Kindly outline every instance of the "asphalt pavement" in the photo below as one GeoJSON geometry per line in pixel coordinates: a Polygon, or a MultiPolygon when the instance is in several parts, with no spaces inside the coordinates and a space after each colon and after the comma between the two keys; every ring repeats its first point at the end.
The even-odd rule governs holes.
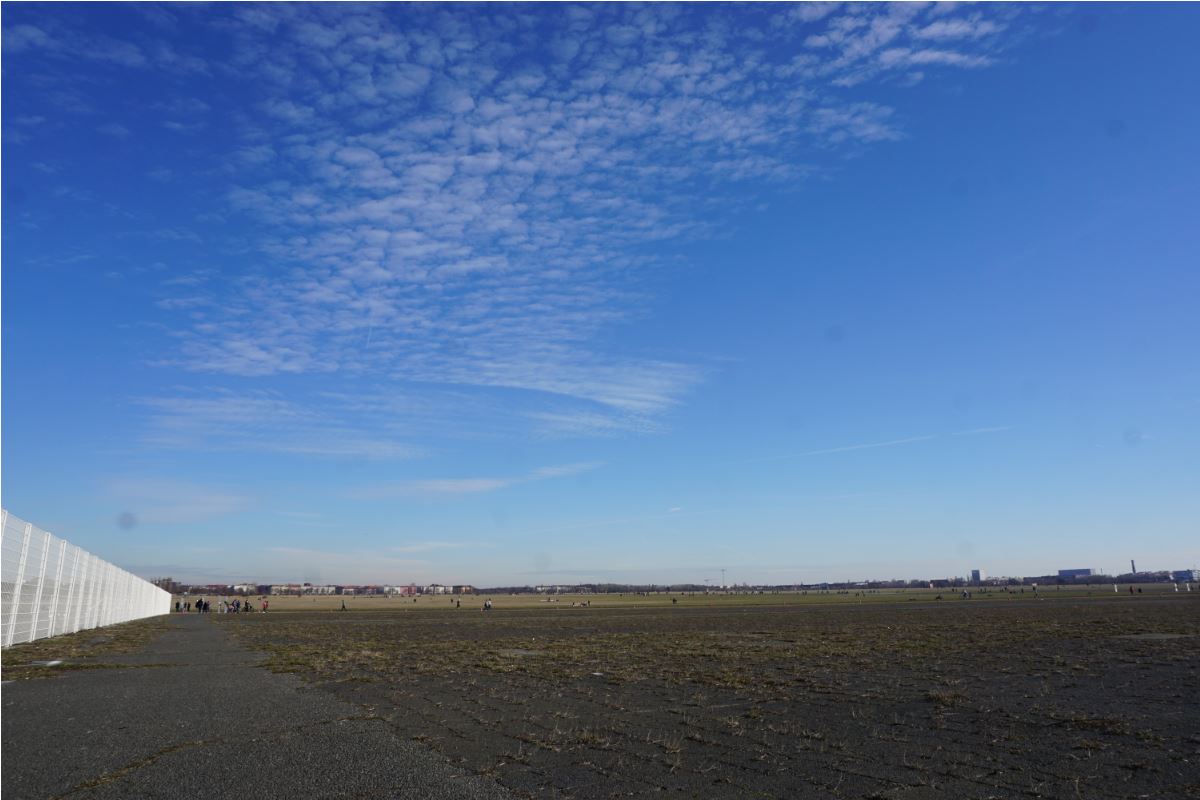
{"type": "Polygon", "coordinates": [[[506,798],[510,795],[495,782],[458,768],[410,739],[402,728],[373,715],[370,711],[305,686],[296,676],[272,673],[256,665],[262,656],[238,647],[212,619],[202,615],[172,615],[170,629],[138,653],[103,659],[126,667],[63,672],[59,677],[5,683],[2,692],[2,755],[0,787],[4,800],[27,798],[385,798],[506,798]]]}

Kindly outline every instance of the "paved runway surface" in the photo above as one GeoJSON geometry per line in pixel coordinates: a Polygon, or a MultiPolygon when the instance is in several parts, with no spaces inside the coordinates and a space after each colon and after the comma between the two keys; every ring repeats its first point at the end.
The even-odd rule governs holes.
{"type": "Polygon", "coordinates": [[[5,800],[24,798],[393,798],[501,798],[510,796],[495,783],[452,766],[366,710],[309,689],[295,676],[274,674],[256,666],[258,655],[236,647],[211,619],[197,615],[175,615],[168,630],[139,654],[104,659],[133,667],[66,672],[60,677],[7,683],[3,689],[2,793],[5,800]]]}

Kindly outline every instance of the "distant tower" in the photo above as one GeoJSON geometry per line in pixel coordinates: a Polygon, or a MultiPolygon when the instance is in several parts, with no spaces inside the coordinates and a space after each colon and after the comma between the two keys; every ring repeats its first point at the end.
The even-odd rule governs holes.
{"type": "Polygon", "coordinates": [[[1135,562],[1132,558],[1130,562],[1131,566],[1131,571],[1132,575],[1137,573],[1135,562]]]}

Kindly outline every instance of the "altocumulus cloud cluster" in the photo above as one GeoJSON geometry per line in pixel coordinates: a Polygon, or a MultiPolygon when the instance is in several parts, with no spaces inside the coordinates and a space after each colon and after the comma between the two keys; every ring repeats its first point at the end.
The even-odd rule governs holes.
{"type": "MultiPolygon", "coordinates": [[[[158,362],[228,380],[287,374],[372,376],[380,396],[324,394],[311,410],[274,394],[223,388],[144,400],[152,411],[151,441],[180,444],[206,432],[277,451],[404,457],[405,445],[345,427],[328,408],[381,419],[394,415],[398,387],[412,384],[518,390],[540,399],[522,410],[533,426],[584,434],[655,430],[656,420],[704,376],[704,364],[606,345],[606,333],[644,312],[649,291],[643,278],[660,264],[667,244],[719,234],[727,210],[787,190],[846,151],[903,136],[896,108],[871,98],[870,85],[887,86],[891,97],[935,69],[978,69],[1001,59],[1006,37],[1018,22],[1015,9],[908,4],[865,6],[817,3],[791,6],[553,6],[239,5],[206,9],[144,7],[145,21],[127,30],[85,31],[64,15],[43,22],[32,16],[4,29],[8,54],[102,63],[107,70],[155,70],[178,76],[178,93],[158,104],[163,128],[199,141],[217,126],[233,131],[237,144],[219,155],[228,179],[216,217],[253,220],[253,269],[199,269],[164,282],[159,303],[176,346],[158,362]],[[270,426],[309,431],[296,440],[270,426]]],[[[108,136],[137,136],[125,120],[106,123],[108,136]]],[[[173,171],[159,169],[152,178],[169,182],[173,171]]]]}

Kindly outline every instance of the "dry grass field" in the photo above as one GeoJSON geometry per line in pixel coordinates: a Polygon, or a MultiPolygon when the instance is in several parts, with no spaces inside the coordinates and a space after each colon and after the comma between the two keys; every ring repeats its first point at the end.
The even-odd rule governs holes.
{"type": "Polygon", "coordinates": [[[1139,596],[1098,588],[1018,594],[974,591],[970,601],[949,592],[854,594],[670,596],[493,597],[494,611],[479,611],[484,597],[349,598],[346,613],[337,598],[273,598],[269,614],[212,615],[244,644],[267,653],[269,669],[299,673],[320,689],[354,701],[404,735],[529,797],[609,797],[669,793],[691,797],[1007,798],[1012,797],[1116,798],[1200,796],[1200,722],[1195,711],[1200,692],[1200,594],[1148,588],[1139,596]]]}
{"type": "Polygon", "coordinates": [[[154,617],[20,644],[0,651],[0,665],[5,680],[22,680],[55,676],[71,670],[121,668],[125,665],[106,661],[108,657],[135,652],[167,629],[166,617],[154,617]],[[46,661],[63,661],[48,667],[46,661]]]}
{"type": "MultiPolygon", "coordinates": [[[[485,599],[490,599],[496,609],[549,608],[574,607],[590,602],[590,608],[652,608],[683,605],[761,606],[887,603],[931,601],[949,602],[962,601],[961,589],[884,589],[861,592],[857,590],[754,593],[712,590],[709,594],[670,592],[607,594],[568,594],[558,595],[518,594],[422,595],[411,597],[372,595],[348,596],[253,596],[249,598],[257,610],[262,599],[268,600],[270,612],[340,611],[343,600],[349,610],[358,612],[416,610],[455,610],[455,601],[460,601],[463,609],[480,609],[485,599]]],[[[999,587],[967,588],[972,594],[972,601],[1064,600],[1126,596],[1129,584],[1121,584],[1118,593],[1109,585],[1041,587],[1036,593],[1031,587],[999,587]]],[[[1176,592],[1174,584],[1143,584],[1142,596],[1185,595],[1184,585],[1176,592]]],[[[233,600],[233,596],[197,595],[193,596],[175,596],[173,600],[193,600],[201,596],[215,603],[220,599],[233,600]]],[[[1200,596],[1200,587],[1193,585],[1191,593],[1200,596]]]]}

